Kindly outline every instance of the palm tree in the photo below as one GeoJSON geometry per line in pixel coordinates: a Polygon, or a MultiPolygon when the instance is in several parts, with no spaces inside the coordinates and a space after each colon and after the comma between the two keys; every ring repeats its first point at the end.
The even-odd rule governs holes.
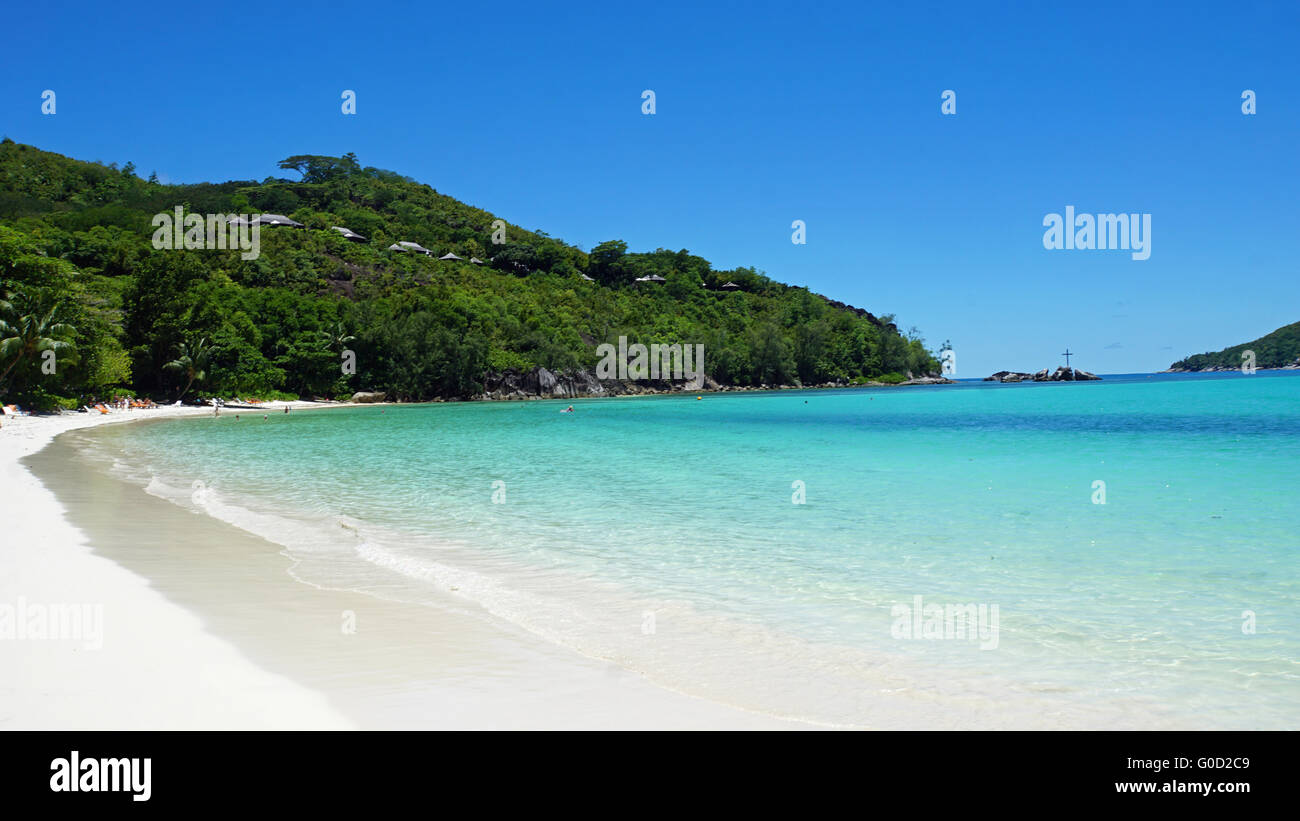
{"type": "Polygon", "coordinates": [[[327,346],[334,351],[341,352],[347,344],[355,340],[355,336],[349,335],[346,331],[342,322],[338,322],[333,328],[317,331],[327,346]]]}
{"type": "Polygon", "coordinates": [[[178,347],[178,355],[176,359],[165,364],[164,369],[182,372],[187,378],[187,384],[178,397],[178,401],[186,394],[195,381],[201,381],[206,378],[206,370],[210,354],[205,338],[201,338],[195,343],[181,343],[178,347]]]}
{"type": "Polygon", "coordinates": [[[56,321],[56,316],[62,306],[56,302],[51,307],[34,300],[30,304],[29,313],[22,314],[12,301],[14,294],[6,294],[6,299],[0,299],[0,363],[12,356],[12,360],[0,375],[1,383],[21,361],[47,351],[58,353],[74,349],[75,344],[55,337],[76,334],[76,329],[68,324],[56,321]]]}

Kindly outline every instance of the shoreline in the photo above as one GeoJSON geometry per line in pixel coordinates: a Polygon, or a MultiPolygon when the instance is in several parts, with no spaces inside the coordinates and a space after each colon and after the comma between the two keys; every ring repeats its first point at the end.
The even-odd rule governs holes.
{"type": "MultiPolygon", "coordinates": [[[[28,729],[651,728],[775,729],[806,726],[664,689],[629,671],[584,656],[487,617],[441,608],[392,602],[357,592],[325,590],[295,580],[289,573],[292,562],[280,546],[208,516],[193,513],[79,463],[75,444],[56,440],[63,433],[118,423],[211,415],[211,408],[166,407],[152,410],[7,418],[0,434],[0,475],[7,548],[0,551],[0,605],[102,605],[102,650],[79,640],[0,640],[0,729],[28,729]],[[183,532],[185,539],[168,542],[155,534],[183,532]],[[350,633],[340,628],[349,613],[357,629],[350,633]]],[[[351,403],[299,402],[267,402],[264,412],[355,406],[351,403]]]]}

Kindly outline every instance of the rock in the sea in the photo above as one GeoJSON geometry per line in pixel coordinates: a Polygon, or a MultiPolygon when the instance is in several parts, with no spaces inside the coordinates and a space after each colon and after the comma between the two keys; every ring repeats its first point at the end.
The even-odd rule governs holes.
{"type": "Polygon", "coordinates": [[[1061,366],[1054,371],[1043,369],[1033,374],[1008,371],[999,371],[984,379],[984,381],[996,381],[1006,383],[1013,383],[1031,381],[1037,382],[1062,381],[1101,380],[1101,377],[1081,370],[1061,366]]]}
{"type": "Polygon", "coordinates": [[[1006,371],[999,371],[988,377],[984,381],[1013,382],[1027,381],[1035,377],[1029,373],[1006,371]]]}
{"type": "Polygon", "coordinates": [[[356,392],[351,398],[351,402],[362,403],[373,403],[385,401],[387,395],[383,392],[356,392]]]}
{"type": "Polygon", "coordinates": [[[954,380],[935,374],[926,374],[926,375],[913,378],[902,384],[909,385],[925,385],[948,384],[956,384],[954,380]]]}

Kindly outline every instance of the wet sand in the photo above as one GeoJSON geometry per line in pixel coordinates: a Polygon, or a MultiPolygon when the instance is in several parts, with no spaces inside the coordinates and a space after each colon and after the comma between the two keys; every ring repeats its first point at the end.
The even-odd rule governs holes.
{"type": "Polygon", "coordinates": [[[0,569],[16,570],[0,583],[0,602],[25,591],[27,600],[104,602],[104,649],[91,651],[72,642],[0,642],[0,656],[13,655],[0,669],[31,664],[32,676],[0,674],[0,727],[354,727],[372,729],[467,728],[786,728],[802,726],[665,690],[633,673],[549,643],[486,613],[388,601],[356,592],[320,589],[292,578],[292,561],[277,544],[151,495],[142,488],[112,476],[79,451],[72,437],[61,437],[22,461],[64,511],[51,535],[70,560],[61,575],[44,572],[45,585],[23,584],[36,544],[12,544],[0,551],[0,569]],[[93,585],[56,581],[81,577],[76,558],[109,562],[146,591],[133,591],[101,572],[93,585]],[[50,679],[64,682],[58,696],[48,694],[50,679]],[[84,546],[69,545],[75,532],[84,546]]]}

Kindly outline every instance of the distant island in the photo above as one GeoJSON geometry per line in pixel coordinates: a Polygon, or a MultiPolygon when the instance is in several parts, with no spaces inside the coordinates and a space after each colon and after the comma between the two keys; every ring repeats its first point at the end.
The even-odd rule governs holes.
{"type": "Polygon", "coordinates": [[[1300,321],[1282,327],[1256,340],[1229,347],[1214,353],[1204,353],[1191,356],[1173,363],[1166,372],[1232,371],[1240,369],[1252,359],[1248,352],[1253,352],[1253,367],[1260,369],[1300,369],[1300,321]]]}

